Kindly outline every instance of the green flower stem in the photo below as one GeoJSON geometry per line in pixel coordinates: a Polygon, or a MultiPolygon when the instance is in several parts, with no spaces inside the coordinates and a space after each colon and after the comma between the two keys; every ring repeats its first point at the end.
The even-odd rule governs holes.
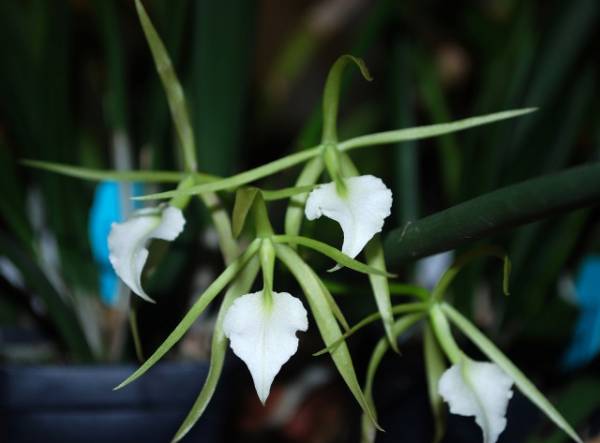
{"type": "Polygon", "coordinates": [[[268,306],[272,306],[273,296],[274,266],[275,266],[275,250],[272,242],[268,239],[262,240],[259,252],[260,265],[262,270],[263,280],[263,296],[268,306]]]}
{"type": "Polygon", "coordinates": [[[430,309],[430,322],[433,330],[438,342],[450,361],[454,364],[459,363],[464,357],[464,355],[453,338],[448,321],[438,304],[434,304],[430,309]]]}
{"type": "Polygon", "coordinates": [[[593,163],[540,177],[500,189],[465,202],[391,231],[385,242],[386,257],[390,266],[398,266],[400,263],[454,248],[481,238],[488,237],[498,232],[546,218],[553,215],[597,204],[600,200],[600,163],[593,163]]]}

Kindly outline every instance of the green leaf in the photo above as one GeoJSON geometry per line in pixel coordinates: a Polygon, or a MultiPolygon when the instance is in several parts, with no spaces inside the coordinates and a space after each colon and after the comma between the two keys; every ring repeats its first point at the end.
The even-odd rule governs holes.
{"type": "MultiPolygon", "coordinates": [[[[304,209],[308,194],[300,194],[294,196],[290,201],[285,216],[285,234],[295,236],[299,234],[304,215],[304,209]]],[[[316,183],[323,172],[324,164],[321,156],[317,156],[306,163],[295,184],[297,187],[306,186],[310,186],[316,183]]]]}
{"type": "Polygon", "coordinates": [[[318,279],[320,285],[322,290],[323,295],[326,297],[328,303],[333,314],[345,331],[349,331],[350,327],[342,311],[329,290],[322,280],[318,279]]]}
{"type": "MultiPolygon", "coordinates": [[[[277,255],[293,275],[303,289],[324,342],[328,346],[341,337],[341,331],[324,294],[319,279],[309,266],[303,261],[293,249],[285,245],[277,244],[275,246],[277,255]]],[[[348,348],[345,343],[340,343],[330,354],[340,374],[364,412],[370,417],[374,424],[378,428],[375,415],[370,406],[366,401],[359,385],[348,348]]]]}
{"type": "Polygon", "coordinates": [[[315,188],[315,184],[299,186],[285,188],[277,190],[267,190],[261,189],[261,192],[265,201],[271,201],[285,199],[299,195],[305,195],[315,188]]]}
{"type": "Polygon", "coordinates": [[[334,260],[340,265],[362,273],[395,277],[395,275],[383,270],[367,265],[349,257],[339,250],[325,243],[316,240],[300,236],[280,235],[276,235],[272,237],[273,242],[302,245],[321,253],[334,260]]]}
{"type": "MultiPolygon", "coordinates": [[[[373,323],[381,318],[381,314],[378,312],[369,315],[361,320],[330,345],[314,353],[313,356],[319,356],[324,354],[333,350],[348,338],[361,329],[369,324],[373,323]]],[[[425,303],[408,303],[404,304],[398,305],[392,307],[392,313],[397,314],[402,314],[418,312],[426,310],[429,305],[425,303]]]]}
{"type": "Polygon", "coordinates": [[[371,81],[372,78],[363,60],[359,58],[349,55],[343,55],[338,58],[329,71],[324,90],[323,97],[323,124],[322,143],[337,143],[337,120],[340,90],[343,72],[348,63],[352,62],[359,68],[361,73],[366,80],[371,81]]]}
{"type": "Polygon", "coordinates": [[[526,397],[527,397],[547,415],[550,419],[576,442],[582,443],[582,441],[574,430],[562,416],[537,388],[533,384],[501,351],[466,318],[448,304],[443,303],[441,308],[451,321],[491,360],[495,363],[508,375],[513,379],[516,385],[526,397]]]}
{"type": "MultiPolygon", "coordinates": [[[[93,169],[76,166],[50,162],[31,160],[26,159],[20,161],[23,165],[52,172],[71,177],[94,181],[125,181],[148,182],[170,182],[177,183],[190,174],[184,172],[168,171],[122,171],[93,169]]],[[[207,174],[195,173],[196,179],[200,182],[207,182],[218,178],[207,174]]]]}
{"type": "Polygon", "coordinates": [[[445,411],[442,399],[438,391],[438,383],[443,373],[446,369],[446,365],[441,351],[429,324],[424,327],[423,349],[428,391],[435,428],[434,432],[433,443],[440,443],[445,433],[446,420],[445,411]]]}
{"type": "Polygon", "coordinates": [[[527,108],[523,109],[511,110],[475,117],[472,117],[452,122],[388,131],[353,138],[338,144],[338,148],[343,151],[368,146],[388,144],[434,137],[459,131],[495,122],[520,116],[536,111],[536,108],[527,108]]]}
{"type": "Polygon", "coordinates": [[[203,414],[214,394],[216,387],[221,375],[227,349],[228,342],[223,332],[223,323],[226,312],[235,300],[240,296],[245,294],[250,290],[259,270],[259,266],[257,258],[253,257],[242,271],[235,278],[226,292],[221,305],[219,311],[215,325],[211,345],[211,353],[209,371],[203,387],[200,393],[188,414],[174,436],[173,443],[181,440],[189,431],[203,414]]]}
{"type": "Polygon", "coordinates": [[[237,238],[242,231],[248,214],[254,202],[258,189],[253,187],[242,187],[237,190],[232,215],[232,232],[234,237],[237,238]]]}
{"type": "Polygon", "coordinates": [[[117,390],[131,383],[142,375],[157,362],[177,343],[198,317],[222,290],[244,267],[248,262],[257,252],[260,245],[260,240],[255,240],[239,258],[232,262],[210,286],[199,296],[197,300],[175,328],[151,356],[131,375],[114,389],[117,390]]]}
{"type": "MultiPolygon", "coordinates": [[[[381,316],[385,331],[391,346],[394,351],[398,352],[397,345],[392,333],[392,327],[394,320],[387,277],[379,275],[369,274],[369,278],[378,310],[381,316]]],[[[376,235],[368,243],[364,251],[366,260],[368,265],[383,272],[387,272],[386,267],[382,242],[380,236],[376,235]]]]}
{"type": "Polygon", "coordinates": [[[184,93],[171,62],[170,58],[162,41],[158,35],[140,0],[135,0],[137,12],[145,35],[154,59],[157,71],[163,84],[177,135],[183,151],[184,163],[187,171],[194,171],[197,169],[194,137],[193,130],[190,123],[184,93]]]}
{"type": "Polygon", "coordinates": [[[395,266],[403,262],[451,249],[484,237],[490,236],[507,229],[544,219],[556,214],[594,205],[600,200],[600,163],[591,163],[529,180],[502,188],[467,201],[416,221],[407,223],[391,231],[385,241],[386,258],[388,263],[395,266]]]}
{"type": "MultiPolygon", "coordinates": [[[[390,346],[390,341],[386,338],[379,340],[372,353],[369,361],[364,392],[366,400],[374,411],[376,410],[372,393],[376,373],[385,354],[390,346]]],[[[422,319],[424,314],[411,314],[403,317],[395,322],[392,327],[392,331],[394,342],[402,334],[417,322],[422,319]]],[[[363,416],[361,434],[361,443],[372,443],[375,441],[376,431],[372,423],[368,418],[363,416]]]]}
{"type": "MultiPolygon", "coordinates": [[[[207,192],[198,196],[209,211],[213,225],[217,233],[219,240],[219,246],[224,259],[225,265],[230,263],[239,255],[239,248],[233,236],[231,222],[228,214],[217,195],[211,192],[207,192]]],[[[182,194],[177,198],[183,198],[186,196],[182,194]]]]}
{"type": "MultiPolygon", "coordinates": [[[[183,192],[184,195],[193,195],[230,189],[235,189],[241,186],[281,171],[306,161],[314,157],[320,153],[320,146],[316,146],[287,156],[274,161],[236,175],[209,183],[197,185],[183,192]]],[[[167,199],[179,194],[176,190],[142,196],[134,198],[137,200],[144,200],[167,199]]]]}

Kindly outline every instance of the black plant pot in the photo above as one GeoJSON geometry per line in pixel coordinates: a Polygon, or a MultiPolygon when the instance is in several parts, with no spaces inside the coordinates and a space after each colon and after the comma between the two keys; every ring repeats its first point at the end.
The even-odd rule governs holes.
{"type": "MultiPolygon", "coordinates": [[[[169,442],[189,410],[202,386],[208,371],[208,364],[182,363],[164,363],[158,365],[132,384],[118,391],[111,390],[133,372],[135,367],[130,365],[108,366],[23,366],[13,365],[0,367],[0,442],[9,443],[43,442],[48,443],[102,443],[111,442],[160,443],[169,442]]],[[[217,394],[200,420],[183,441],[209,443],[220,441],[225,405],[223,393],[217,390],[217,394]]]]}

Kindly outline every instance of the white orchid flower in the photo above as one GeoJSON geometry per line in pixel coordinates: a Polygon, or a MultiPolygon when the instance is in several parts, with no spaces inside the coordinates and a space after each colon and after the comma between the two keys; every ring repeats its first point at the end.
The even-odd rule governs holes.
{"type": "Polygon", "coordinates": [[[163,209],[157,208],[150,208],[137,211],[127,220],[121,223],[113,223],[108,237],[109,259],[116,273],[132,291],[147,301],[154,302],[144,291],[141,285],[141,274],[148,257],[149,252],[146,247],[149,240],[153,238],[172,241],[183,231],[185,220],[181,210],[172,206],[168,206],[163,209]]]}
{"type": "Polygon", "coordinates": [[[476,422],[482,429],[484,443],[495,443],[507,425],[506,412],[509,400],[513,395],[512,387],[513,381],[509,376],[504,373],[500,367],[493,363],[485,362],[477,362],[470,360],[464,360],[452,366],[444,372],[439,381],[438,390],[440,394],[449,405],[450,413],[466,416],[474,416],[476,422]]]}
{"type": "Polygon", "coordinates": [[[228,310],[225,316],[223,324],[223,333],[229,338],[231,346],[235,354],[245,362],[252,376],[256,390],[260,400],[264,404],[269,394],[272,383],[281,368],[298,349],[298,341],[296,331],[306,331],[308,327],[307,313],[300,300],[285,292],[281,293],[273,292],[270,303],[266,301],[262,291],[240,296],[228,310]]]}
{"type": "Polygon", "coordinates": [[[382,230],[384,219],[390,215],[392,202],[392,192],[385,185],[381,179],[371,175],[365,175],[343,179],[346,186],[346,195],[339,195],[334,182],[321,185],[312,190],[308,197],[305,208],[305,215],[310,221],[319,218],[323,215],[338,222],[342,229],[344,236],[342,251],[351,258],[355,258],[373,236],[382,230]]]}

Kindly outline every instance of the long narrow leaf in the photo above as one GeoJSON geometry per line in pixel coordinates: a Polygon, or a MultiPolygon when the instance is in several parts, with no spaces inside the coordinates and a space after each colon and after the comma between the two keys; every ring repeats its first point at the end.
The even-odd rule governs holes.
{"type": "Polygon", "coordinates": [[[547,415],[556,425],[562,429],[576,442],[583,443],[575,431],[556,409],[522,372],[484,335],[467,319],[456,310],[444,302],[442,309],[447,316],[484,354],[499,366],[512,378],[516,385],[526,397],[527,397],[547,415]]]}
{"type": "Polygon", "coordinates": [[[260,240],[255,240],[239,258],[232,262],[210,286],[202,293],[198,299],[175,328],[151,356],[131,375],[114,389],[119,389],[134,381],[142,375],[157,362],[177,343],[198,317],[222,290],[244,267],[247,263],[256,253],[260,244],[260,240]]]}
{"type": "Polygon", "coordinates": [[[135,0],[136,7],[141,24],[153,56],[157,71],[163,84],[175,127],[183,152],[185,166],[187,171],[195,171],[197,167],[194,136],[188,115],[187,107],[184,93],[164,44],[157,33],[140,0],[135,0]]]}
{"type": "Polygon", "coordinates": [[[351,258],[339,250],[325,243],[316,240],[300,236],[276,235],[272,237],[273,241],[280,243],[295,244],[308,247],[334,260],[340,265],[362,273],[380,275],[393,277],[394,275],[386,272],[385,270],[378,269],[374,267],[366,265],[356,260],[351,258]]]}
{"type": "MultiPolygon", "coordinates": [[[[75,178],[93,181],[113,180],[114,181],[130,181],[155,183],[177,183],[190,174],[186,172],[170,171],[124,171],[93,169],[72,165],[26,159],[20,162],[26,166],[48,171],[75,178]]],[[[193,177],[200,183],[214,181],[220,178],[207,174],[195,172],[193,177]]]]}
{"type": "Polygon", "coordinates": [[[203,414],[213,396],[222,372],[228,343],[227,339],[223,332],[223,323],[226,312],[236,299],[250,290],[259,270],[259,266],[258,259],[255,257],[250,260],[246,266],[238,275],[234,280],[225,294],[217,318],[214,329],[211,345],[211,353],[209,371],[203,387],[191,409],[173,438],[173,443],[181,440],[189,431],[203,414]]]}
{"type": "Polygon", "coordinates": [[[338,144],[338,148],[343,151],[369,146],[403,142],[404,141],[415,140],[434,137],[464,130],[474,127],[483,125],[524,115],[535,111],[537,108],[524,108],[526,109],[511,110],[480,116],[468,118],[452,122],[388,131],[353,138],[338,144]]]}
{"type": "MultiPolygon", "coordinates": [[[[309,303],[312,312],[324,342],[328,346],[338,339],[341,335],[341,331],[325,297],[322,292],[322,288],[317,277],[312,270],[297,254],[292,248],[277,243],[275,246],[277,255],[296,279],[302,288],[309,303]]],[[[378,429],[375,415],[370,406],[366,401],[357,379],[353,363],[347,345],[342,342],[330,354],[340,374],[362,409],[371,419],[378,429]]]]}
{"type": "MultiPolygon", "coordinates": [[[[304,213],[304,209],[308,194],[295,195],[290,201],[285,216],[285,235],[299,235],[304,213]]],[[[322,157],[318,156],[306,163],[295,184],[297,187],[311,185],[316,183],[323,172],[324,166],[322,157]]]]}

